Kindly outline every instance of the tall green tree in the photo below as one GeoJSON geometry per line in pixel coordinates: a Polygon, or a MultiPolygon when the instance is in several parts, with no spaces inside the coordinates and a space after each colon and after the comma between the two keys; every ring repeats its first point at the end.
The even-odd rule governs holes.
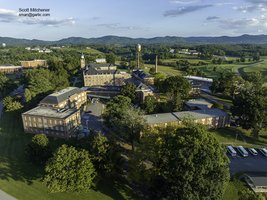
{"type": "Polygon", "coordinates": [[[153,193],[158,194],[157,198],[162,199],[186,199],[190,200],[201,199],[221,199],[227,182],[229,181],[229,162],[224,149],[214,137],[204,128],[198,125],[193,124],[189,124],[185,127],[174,130],[170,129],[163,134],[156,136],[153,134],[144,136],[149,143],[144,143],[145,152],[142,147],[140,150],[145,154],[144,160],[152,162],[152,167],[148,170],[153,173],[150,177],[153,193]]]}
{"type": "Polygon", "coordinates": [[[96,174],[94,167],[91,161],[90,156],[87,151],[83,150],[78,150],[72,147],[65,145],[60,146],[54,155],[49,161],[45,168],[46,176],[45,174],[44,180],[50,192],[75,192],[88,191],[92,187],[94,178],[95,178],[96,174]]]}
{"type": "Polygon", "coordinates": [[[262,129],[267,128],[267,89],[265,88],[253,85],[249,87],[248,86],[242,89],[235,95],[234,96],[233,101],[233,105],[231,109],[233,115],[238,117],[239,118],[239,122],[242,127],[246,129],[250,129],[251,128],[253,129],[253,133],[255,137],[258,137],[259,133],[262,129]]]}
{"type": "Polygon", "coordinates": [[[105,112],[103,115],[106,124],[116,133],[129,142],[132,146],[132,150],[134,151],[135,143],[139,141],[141,131],[144,129],[145,122],[142,116],[142,112],[137,108],[133,107],[129,98],[120,95],[115,97],[107,104],[105,112]]]}
{"type": "Polygon", "coordinates": [[[116,60],[116,55],[113,53],[110,53],[106,54],[106,62],[111,64],[115,64],[116,60]]]}
{"type": "Polygon", "coordinates": [[[22,108],[23,108],[22,104],[18,101],[12,97],[10,96],[8,96],[4,98],[3,101],[3,105],[6,112],[9,112],[18,110],[22,108]]]}
{"type": "Polygon", "coordinates": [[[87,150],[91,156],[92,161],[98,173],[106,175],[110,175],[121,166],[120,159],[121,161],[120,151],[119,153],[118,146],[112,141],[107,139],[107,137],[105,136],[100,132],[96,133],[90,133],[88,137],[82,138],[80,141],[79,147],[81,147],[87,150]]]}
{"type": "Polygon", "coordinates": [[[248,73],[243,76],[243,78],[247,81],[248,81],[253,84],[257,87],[261,87],[263,83],[263,78],[261,72],[257,72],[259,71],[256,72],[248,73]]]}
{"type": "Polygon", "coordinates": [[[132,102],[134,102],[136,98],[136,87],[135,85],[131,83],[126,83],[128,84],[123,85],[121,89],[121,95],[125,96],[130,98],[132,102]]]}
{"type": "Polygon", "coordinates": [[[44,134],[36,134],[38,135],[34,135],[31,141],[27,146],[26,148],[26,152],[28,155],[30,160],[34,163],[38,164],[42,164],[46,163],[48,159],[52,156],[52,151],[49,144],[49,141],[46,135],[44,134]]]}
{"type": "Polygon", "coordinates": [[[165,92],[169,93],[171,96],[176,97],[178,93],[183,100],[188,98],[190,90],[191,90],[191,85],[186,79],[181,76],[172,76],[170,77],[165,79],[163,85],[163,92],[165,92]]]}
{"type": "Polygon", "coordinates": [[[7,84],[9,79],[4,75],[5,74],[0,73],[0,94],[4,95],[2,93],[4,92],[6,85],[7,84]]]}
{"type": "Polygon", "coordinates": [[[142,106],[143,108],[147,114],[151,114],[155,112],[156,112],[157,104],[158,104],[157,99],[153,96],[147,96],[145,99],[145,100],[142,106]]]}

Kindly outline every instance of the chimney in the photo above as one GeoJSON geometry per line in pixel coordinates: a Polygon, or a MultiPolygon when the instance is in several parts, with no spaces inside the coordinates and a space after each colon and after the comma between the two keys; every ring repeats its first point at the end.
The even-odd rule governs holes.
{"type": "Polygon", "coordinates": [[[157,68],[158,60],[158,56],[156,54],[155,63],[155,73],[159,72],[157,70],[158,66],[157,68]]]}

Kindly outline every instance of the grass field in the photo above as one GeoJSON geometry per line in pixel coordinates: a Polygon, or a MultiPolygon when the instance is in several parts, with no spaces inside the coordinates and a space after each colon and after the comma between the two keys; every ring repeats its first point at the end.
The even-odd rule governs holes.
{"type": "MultiPolygon", "coordinates": [[[[158,72],[161,72],[167,75],[168,76],[181,75],[182,72],[174,68],[169,66],[159,65],[158,66],[158,72]]],[[[144,70],[147,72],[148,72],[150,68],[155,67],[155,65],[151,64],[145,64],[145,67],[148,67],[144,70]]]]}
{"type": "Polygon", "coordinates": [[[257,138],[252,137],[250,131],[245,130],[241,128],[240,127],[236,128],[229,127],[229,128],[218,129],[210,132],[217,138],[217,140],[222,144],[227,145],[231,145],[236,146],[241,145],[245,147],[260,147],[267,146],[267,138],[266,133],[263,133],[257,138]]]}
{"type": "Polygon", "coordinates": [[[43,174],[43,170],[40,168],[28,163],[24,153],[25,145],[31,140],[31,135],[23,133],[21,124],[20,115],[12,114],[4,114],[0,120],[0,189],[19,199],[26,200],[37,200],[42,199],[47,200],[51,199],[62,200],[77,200],[75,199],[84,200],[97,200],[120,199],[132,199],[126,194],[130,194],[130,189],[125,186],[120,185],[108,180],[103,181],[98,184],[94,190],[90,190],[90,192],[84,193],[58,193],[52,194],[48,193],[46,188],[41,181],[43,174]]]}
{"type": "Polygon", "coordinates": [[[232,180],[234,181],[230,181],[227,186],[223,196],[223,200],[238,200],[240,199],[240,195],[239,193],[243,190],[248,190],[248,188],[244,185],[246,184],[242,182],[237,180],[232,180]]]}
{"type": "MultiPolygon", "coordinates": [[[[267,86],[267,58],[263,56],[260,62],[247,62],[243,63],[225,64],[219,64],[221,65],[216,64],[212,64],[210,60],[200,60],[200,59],[196,57],[184,56],[186,57],[182,57],[179,59],[166,59],[161,61],[164,63],[173,63],[181,59],[187,59],[191,64],[195,64],[201,61],[207,63],[206,65],[196,66],[191,66],[194,68],[200,69],[201,71],[205,73],[207,77],[212,78],[216,78],[223,72],[231,72],[239,74],[240,72],[241,76],[243,74],[254,72],[257,71],[261,72],[266,86],[267,86]]],[[[160,70],[164,72],[165,71],[169,72],[167,71],[170,69],[163,69],[166,68],[170,68],[175,71],[177,69],[170,67],[169,67],[162,65],[160,70]]],[[[234,57],[228,57],[228,60],[236,60],[236,58],[234,57]]]]}

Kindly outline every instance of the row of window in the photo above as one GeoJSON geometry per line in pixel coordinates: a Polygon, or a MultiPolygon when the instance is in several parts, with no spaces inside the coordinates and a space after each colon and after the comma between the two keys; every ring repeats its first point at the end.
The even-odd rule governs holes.
{"type": "Polygon", "coordinates": [[[54,120],[50,119],[48,119],[39,117],[25,116],[24,117],[25,122],[41,123],[48,124],[46,123],[57,125],[62,125],[63,123],[63,121],[61,120],[52,119],[54,120]]]}

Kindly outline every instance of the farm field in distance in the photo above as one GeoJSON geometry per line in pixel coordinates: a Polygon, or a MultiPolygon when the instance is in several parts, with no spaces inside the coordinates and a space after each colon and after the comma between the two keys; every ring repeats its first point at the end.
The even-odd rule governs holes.
{"type": "MultiPolygon", "coordinates": [[[[230,72],[238,74],[244,74],[258,71],[262,74],[264,82],[264,85],[267,86],[267,58],[263,56],[259,62],[249,62],[241,63],[225,64],[227,63],[219,64],[214,64],[209,60],[202,60],[196,57],[192,56],[192,58],[191,58],[187,57],[181,59],[184,60],[188,60],[190,64],[191,63],[194,64],[202,61],[207,63],[206,65],[192,66],[190,67],[198,69],[203,72],[208,78],[216,78],[223,72],[230,72]]],[[[158,71],[161,72],[165,73],[167,75],[177,75],[184,74],[184,72],[179,70],[174,67],[164,65],[164,63],[174,63],[179,60],[182,60],[180,59],[164,59],[166,60],[162,60],[162,64],[158,66],[158,71]]],[[[150,64],[145,64],[146,67],[151,68],[149,67],[154,67],[154,65],[150,64]]],[[[227,60],[234,60],[237,58],[233,57],[231,57],[227,60]]],[[[149,72],[149,69],[145,69],[145,71],[149,72]]]]}

